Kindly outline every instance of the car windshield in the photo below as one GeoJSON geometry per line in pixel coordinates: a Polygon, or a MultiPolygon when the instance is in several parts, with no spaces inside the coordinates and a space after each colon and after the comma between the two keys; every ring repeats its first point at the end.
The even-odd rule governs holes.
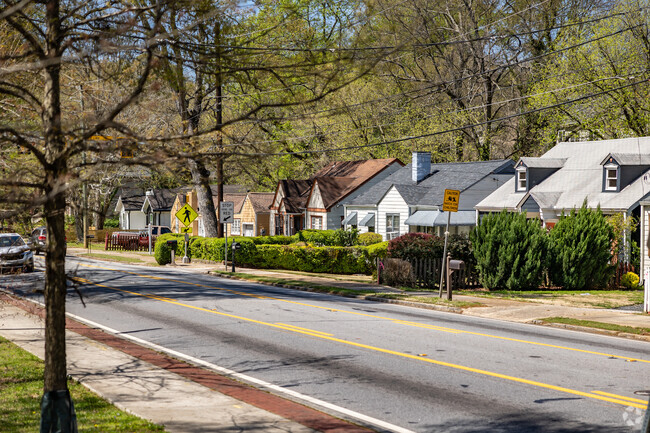
{"type": "Polygon", "coordinates": [[[0,247],[4,247],[19,246],[24,245],[24,242],[20,236],[4,236],[0,237],[0,247]]]}

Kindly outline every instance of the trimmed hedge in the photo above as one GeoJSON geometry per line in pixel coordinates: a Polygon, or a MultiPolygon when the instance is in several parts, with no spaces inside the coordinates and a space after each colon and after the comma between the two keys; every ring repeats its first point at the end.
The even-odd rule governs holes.
{"type": "MultiPolygon", "coordinates": [[[[232,260],[232,242],[238,242],[241,248],[236,251],[235,260],[237,264],[251,267],[296,270],[308,272],[313,272],[347,274],[371,274],[375,269],[377,257],[385,257],[388,243],[384,242],[366,247],[362,246],[352,247],[317,247],[294,245],[270,244],[256,244],[255,238],[247,237],[228,237],[228,257],[232,260]]],[[[220,262],[224,260],[225,238],[206,238],[195,236],[190,238],[189,257],[199,259],[220,262]]],[[[155,254],[156,261],[162,265],[170,263],[171,259],[170,247],[165,243],[169,239],[178,239],[176,255],[183,254],[183,235],[177,234],[167,234],[160,237],[156,243],[155,254]]]]}
{"type": "Polygon", "coordinates": [[[346,230],[341,229],[335,230],[326,230],[306,229],[300,231],[291,237],[293,243],[303,242],[309,244],[319,246],[352,246],[358,243],[358,229],[346,230]]]}
{"type": "Polygon", "coordinates": [[[175,251],[176,258],[184,256],[184,234],[165,234],[159,236],[156,241],[154,249],[154,258],[159,265],[165,265],[171,262],[171,247],[167,244],[167,240],[177,240],[177,245],[175,251]]]}

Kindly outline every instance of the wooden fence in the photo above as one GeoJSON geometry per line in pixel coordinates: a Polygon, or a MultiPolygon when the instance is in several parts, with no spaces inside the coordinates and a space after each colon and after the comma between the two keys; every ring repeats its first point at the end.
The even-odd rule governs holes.
{"type": "MultiPolygon", "coordinates": [[[[148,242],[142,244],[139,233],[116,233],[112,234],[106,233],[105,242],[105,250],[143,251],[148,251],[148,242]]],[[[152,236],[152,248],[154,247],[157,236],[152,236]]]]}
{"type": "MultiPolygon", "coordinates": [[[[442,258],[425,258],[406,261],[398,259],[384,259],[379,263],[380,277],[380,281],[385,284],[392,285],[402,285],[429,290],[438,289],[440,281],[441,262],[442,258]]],[[[480,287],[478,273],[472,266],[468,266],[463,270],[452,272],[452,283],[454,289],[464,289],[480,287]]]]}

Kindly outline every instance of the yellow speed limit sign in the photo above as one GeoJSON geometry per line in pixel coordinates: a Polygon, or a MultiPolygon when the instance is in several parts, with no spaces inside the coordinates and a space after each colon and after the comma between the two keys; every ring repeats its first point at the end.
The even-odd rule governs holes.
{"type": "Polygon", "coordinates": [[[446,189],[444,193],[443,207],[442,209],[443,211],[456,212],[458,211],[458,206],[460,191],[458,190],[454,190],[446,189]]]}

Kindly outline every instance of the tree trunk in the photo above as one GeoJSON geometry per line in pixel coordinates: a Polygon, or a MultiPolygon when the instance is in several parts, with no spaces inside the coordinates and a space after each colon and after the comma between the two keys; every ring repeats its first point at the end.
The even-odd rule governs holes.
{"type": "Polygon", "coordinates": [[[209,180],[209,172],[202,161],[198,159],[190,159],[189,162],[192,179],[197,195],[199,209],[202,216],[205,233],[205,237],[217,237],[218,233],[217,228],[218,223],[209,180]]]}
{"type": "Polygon", "coordinates": [[[47,5],[47,58],[52,60],[44,72],[44,82],[43,119],[46,150],[46,156],[44,192],[46,198],[44,206],[46,223],[48,232],[47,239],[45,267],[45,288],[44,293],[46,314],[45,323],[45,351],[44,392],[67,390],[66,346],[65,339],[65,304],[66,290],[65,257],[65,187],[67,172],[67,165],[62,153],[65,147],[64,139],[61,127],[60,74],[61,40],[60,5],[58,0],[48,0],[47,5]]]}

